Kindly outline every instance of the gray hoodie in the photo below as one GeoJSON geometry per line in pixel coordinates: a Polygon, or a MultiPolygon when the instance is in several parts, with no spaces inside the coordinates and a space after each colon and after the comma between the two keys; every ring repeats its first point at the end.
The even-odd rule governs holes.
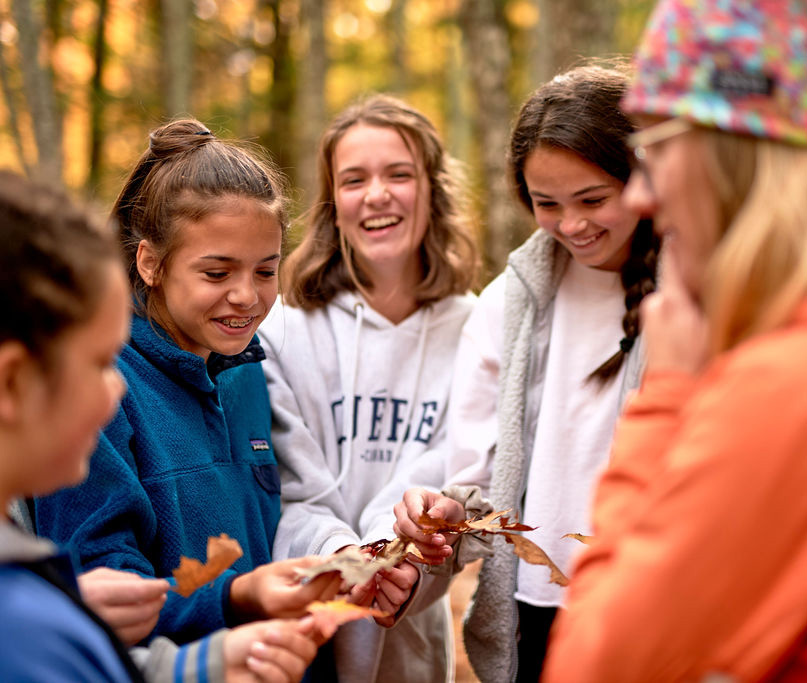
{"type": "MultiPolygon", "coordinates": [[[[280,469],[283,507],[273,550],[277,559],[315,554],[329,554],[346,545],[393,538],[394,505],[408,488],[421,485],[438,491],[444,482],[446,409],[451,384],[454,356],[463,324],[474,305],[475,296],[452,296],[419,310],[396,326],[372,309],[358,293],[342,292],[324,307],[310,312],[277,303],[258,331],[268,358],[263,362],[273,411],[272,439],[280,469]]],[[[440,681],[452,677],[451,635],[445,602],[432,603],[440,581],[423,575],[405,616],[391,629],[383,629],[366,620],[341,627],[334,641],[340,682],[440,681]]]]}

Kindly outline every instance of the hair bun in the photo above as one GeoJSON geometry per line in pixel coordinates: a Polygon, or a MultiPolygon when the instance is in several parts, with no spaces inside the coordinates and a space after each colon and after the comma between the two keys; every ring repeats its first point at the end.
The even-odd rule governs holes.
{"type": "Polygon", "coordinates": [[[156,159],[162,159],[193,150],[206,144],[216,137],[201,123],[194,119],[185,119],[169,123],[153,131],[149,137],[149,150],[156,159]]]}

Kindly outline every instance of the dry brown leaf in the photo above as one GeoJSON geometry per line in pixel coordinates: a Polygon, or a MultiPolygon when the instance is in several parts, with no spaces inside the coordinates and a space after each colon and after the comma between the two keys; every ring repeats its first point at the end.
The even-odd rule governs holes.
{"type": "Polygon", "coordinates": [[[567,586],[569,582],[567,577],[563,573],[549,557],[542,548],[530,540],[520,535],[509,533],[505,533],[504,535],[508,543],[513,544],[516,555],[523,559],[530,564],[543,565],[547,566],[550,571],[550,577],[549,582],[557,584],[561,586],[567,586]]]}
{"type": "Polygon", "coordinates": [[[486,534],[504,535],[508,543],[512,545],[516,554],[528,563],[544,565],[550,569],[550,581],[562,586],[568,585],[568,579],[541,547],[528,539],[515,532],[530,531],[536,528],[516,522],[510,522],[506,514],[511,510],[493,511],[483,517],[457,522],[449,522],[442,519],[421,515],[419,522],[425,533],[486,534]]]}
{"type": "Polygon", "coordinates": [[[176,581],[174,590],[184,597],[188,597],[201,586],[215,579],[244,554],[238,541],[223,533],[217,537],[212,536],[208,538],[207,547],[207,560],[204,564],[198,560],[182,556],[179,567],[173,570],[173,575],[176,581]]]}
{"type": "Polygon", "coordinates": [[[592,535],[586,535],[578,533],[567,533],[560,538],[572,538],[584,544],[589,545],[593,543],[595,537],[592,535]]]}
{"type": "Polygon", "coordinates": [[[314,601],[307,606],[307,611],[313,615],[316,627],[327,638],[331,638],[339,626],[345,623],[363,618],[374,617],[387,617],[387,613],[377,609],[358,606],[348,602],[344,599],[339,599],[326,602],[314,601]]]}
{"type": "Polygon", "coordinates": [[[297,575],[301,578],[311,579],[323,573],[337,571],[341,574],[346,588],[367,583],[379,571],[396,567],[404,560],[409,552],[423,558],[414,544],[397,538],[391,542],[384,539],[360,548],[355,546],[349,546],[335,553],[327,560],[321,564],[305,569],[295,569],[297,575]]]}

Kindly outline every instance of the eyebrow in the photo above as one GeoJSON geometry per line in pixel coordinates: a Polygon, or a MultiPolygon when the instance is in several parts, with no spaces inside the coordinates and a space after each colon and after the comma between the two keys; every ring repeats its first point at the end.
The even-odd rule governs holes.
{"type": "MultiPolygon", "coordinates": [[[[417,165],[410,161],[397,161],[386,165],[383,169],[387,170],[401,166],[407,166],[416,169],[417,165]]],[[[335,175],[341,175],[346,173],[365,171],[365,168],[361,166],[353,166],[346,168],[337,170],[335,175]]]]}
{"type": "MultiPolygon", "coordinates": [[[[240,262],[240,260],[230,256],[218,255],[213,254],[201,256],[198,260],[211,260],[232,263],[240,262]]],[[[278,260],[280,259],[280,253],[275,253],[260,260],[259,263],[261,263],[278,260]]]]}
{"type": "MultiPolygon", "coordinates": [[[[606,184],[601,184],[597,185],[588,186],[577,191],[572,194],[572,197],[576,197],[587,193],[596,190],[606,189],[610,189],[610,186],[606,184]]],[[[537,191],[533,191],[528,194],[534,197],[538,197],[551,198],[551,196],[537,191]]]]}

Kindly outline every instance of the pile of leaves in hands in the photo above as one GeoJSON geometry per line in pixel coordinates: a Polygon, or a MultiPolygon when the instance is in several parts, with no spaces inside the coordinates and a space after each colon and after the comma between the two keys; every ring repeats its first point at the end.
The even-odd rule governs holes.
{"type": "MultiPolygon", "coordinates": [[[[335,553],[331,557],[315,567],[295,570],[300,580],[310,580],[324,573],[339,572],[343,581],[343,589],[347,591],[355,586],[367,584],[379,571],[399,566],[410,555],[417,561],[426,562],[413,540],[405,538],[397,538],[391,541],[383,539],[361,547],[349,546],[335,553]]],[[[492,512],[486,515],[457,522],[422,515],[418,522],[426,534],[445,534],[502,535],[518,557],[532,564],[547,566],[550,572],[549,581],[566,587],[568,579],[544,550],[520,533],[537,528],[509,520],[508,510],[492,512]]],[[[237,540],[222,534],[208,539],[206,563],[182,556],[179,567],[172,572],[176,581],[175,591],[186,597],[205,584],[212,581],[244,554],[237,540]]],[[[307,606],[307,611],[313,615],[319,629],[326,637],[330,637],[341,624],[360,618],[390,616],[380,610],[351,604],[345,599],[337,599],[326,602],[314,601],[307,606]]],[[[565,534],[584,543],[589,543],[592,538],[581,534],[565,534]]]]}
{"type": "MultiPolygon", "coordinates": [[[[188,597],[204,585],[214,580],[244,554],[238,541],[222,533],[219,537],[209,537],[207,544],[207,559],[204,563],[196,559],[182,556],[178,567],[172,572],[175,579],[174,590],[184,597],[188,597]]],[[[306,606],[306,611],[312,614],[316,627],[326,638],[330,638],[341,624],[363,618],[389,616],[381,610],[351,604],[346,599],[337,599],[326,602],[313,601],[306,606]]],[[[351,579],[367,576],[366,580],[353,583],[346,579],[351,586],[369,581],[379,569],[395,566],[404,560],[405,554],[399,559],[395,558],[394,563],[378,567],[368,575],[366,573],[351,575],[351,579]]],[[[340,571],[339,567],[318,571],[315,575],[331,571],[340,571]]],[[[297,569],[302,581],[307,570],[297,569]]]]}

